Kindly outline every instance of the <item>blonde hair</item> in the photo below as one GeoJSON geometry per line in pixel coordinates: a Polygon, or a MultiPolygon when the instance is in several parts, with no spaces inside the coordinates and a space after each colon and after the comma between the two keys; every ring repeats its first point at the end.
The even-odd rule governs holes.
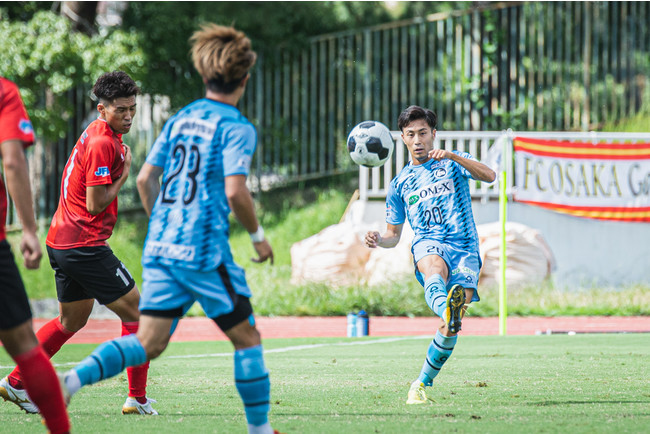
{"type": "Polygon", "coordinates": [[[191,52],[194,65],[199,74],[208,82],[208,88],[225,93],[232,93],[245,77],[256,61],[257,55],[251,48],[251,41],[244,33],[233,28],[210,23],[202,25],[200,30],[196,31],[190,38],[192,45],[191,52]]]}

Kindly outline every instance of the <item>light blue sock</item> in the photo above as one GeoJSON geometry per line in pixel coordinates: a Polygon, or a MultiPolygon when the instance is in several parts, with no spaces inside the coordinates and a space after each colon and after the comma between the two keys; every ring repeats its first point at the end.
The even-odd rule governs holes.
{"type": "Polygon", "coordinates": [[[446,285],[441,275],[435,274],[428,278],[425,282],[424,288],[425,298],[428,305],[437,316],[443,319],[444,312],[446,308],[447,298],[446,285]]]}
{"type": "Polygon", "coordinates": [[[437,375],[444,364],[451,355],[454,347],[457,341],[457,336],[446,337],[441,334],[438,330],[428,349],[426,358],[421,371],[418,381],[425,384],[427,386],[431,386],[433,380],[437,375]]]}
{"type": "Polygon", "coordinates": [[[80,381],[80,386],[89,385],[114,376],[118,374],[128,367],[141,365],[146,362],[146,352],[134,333],[102,344],[98,347],[85,359],[72,369],[77,375],[80,381]]]}
{"type": "Polygon", "coordinates": [[[255,426],[265,425],[268,421],[268,414],[270,410],[270,383],[268,371],[265,366],[262,345],[252,347],[235,351],[234,358],[234,370],[235,384],[244,404],[246,416],[248,424],[255,426]]]}

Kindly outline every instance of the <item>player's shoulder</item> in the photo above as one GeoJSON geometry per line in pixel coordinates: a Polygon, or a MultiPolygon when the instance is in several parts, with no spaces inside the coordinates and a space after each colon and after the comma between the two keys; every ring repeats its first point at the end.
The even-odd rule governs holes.
{"type": "Polygon", "coordinates": [[[12,111],[21,109],[19,107],[24,107],[18,86],[12,81],[2,77],[0,77],[0,109],[12,111]]]}
{"type": "Polygon", "coordinates": [[[116,136],[105,121],[98,119],[90,124],[83,132],[77,141],[87,148],[106,147],[113,148],[114,141],[116,140],[116,136]]]}
{"type": "Polygon", "coordinates": [[[401,183],[410,178],[415,176],[416,175],[413,169],[413,166],[411,162],[408,162],[393,179],[391,182],[400,183],[401,183]]]}
{"type": "Polygon", "coordinates": [[[0,100],[4,99],[4,97],[10,97],[14,96],[19,93],[17,85],[12,81],[4,77],[0,77],[0,100]]]}
{"type": "Polygon", "coordinates": [[[416,176],[416,174],[413,170],[410,162],[404,166],[396,176],[391,180],[390,185],[394,190],[399,190],[404,183],[410,179],[416,176]]]}

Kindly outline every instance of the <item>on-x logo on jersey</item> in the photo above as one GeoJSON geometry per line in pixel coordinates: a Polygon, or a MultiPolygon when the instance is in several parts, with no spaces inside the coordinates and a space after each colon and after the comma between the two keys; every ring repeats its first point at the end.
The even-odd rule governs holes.
{"type": "Polygon", "coordinates": [[[103,167],[99,167],[94,174],[99,177],[109,176],[110,174],[110,172],[107,166],[101,166],[103,167]]]}
{"type": "Polygon", "coordinates": [[[421,198],[422,200],[426,199],[454,193],[455,191],[453,180],[449,179],[447,180],[443,180],[429,185],[422,188],[409,196],[408,201],[409,206],[412,206],[419,202],[421,198]]]}

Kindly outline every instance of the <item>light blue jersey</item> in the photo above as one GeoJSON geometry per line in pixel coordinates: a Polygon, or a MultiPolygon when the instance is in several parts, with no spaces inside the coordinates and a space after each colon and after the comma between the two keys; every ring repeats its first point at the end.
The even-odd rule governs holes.
{"type": "MultiPolygon", "coordinates": [[[[393,225],[401,225],[408,219],[415,235],[412,244],[416,278],[425,287],[425,278],[416,266],[423,257],[430,255],[440,256],[448,266],[449,275],[446,285],[447,289],[458,283],[464,287],[476,289],[481,265],[478,237],[472,211],[468,181],[472,176],[465,168],[449,159],[439,161],[433,160],[421,165],[408,164],[391,182],[386,201],[386,222],[393,225]]],[[[458,155],[476,161],[470,154],[453,151],[458,155]]],[[[479,294],[475,290],[472,301],[479,301],[479,294]]]]}
{"type": "Polygon", "coordinates": [[[157,264],[193,270],[207,271],[216,269],[221,263],[233,261],[228,240],[230,210],[225,193],[225,176],[248,175],[256,144],[256,132],[254,127],[235,107],[208,99],[200,99],[183,108],[167,122],[146,159],[148,164],[165,168],[160,193],[153,208],[143,254],[143,264],[157,264]]]}
{"type": "MultiPolygon", "coordinates": [[[[425,164],[417,165],[410,163],[391,181],[386,201],[386,222],[393,225],[399,225],[408,220],[415,234],[413,245],[424,238],[432,239],[442,244],[451,245],[462,250],[478,252],[478,237],[472,211],[468,181],[471,177],[470,173],[459,164],[447,159],[439,161],[431,160],[425,164]]],[[[476,161],[470,154],[454,151],[458,155],[476,161]]]]}

